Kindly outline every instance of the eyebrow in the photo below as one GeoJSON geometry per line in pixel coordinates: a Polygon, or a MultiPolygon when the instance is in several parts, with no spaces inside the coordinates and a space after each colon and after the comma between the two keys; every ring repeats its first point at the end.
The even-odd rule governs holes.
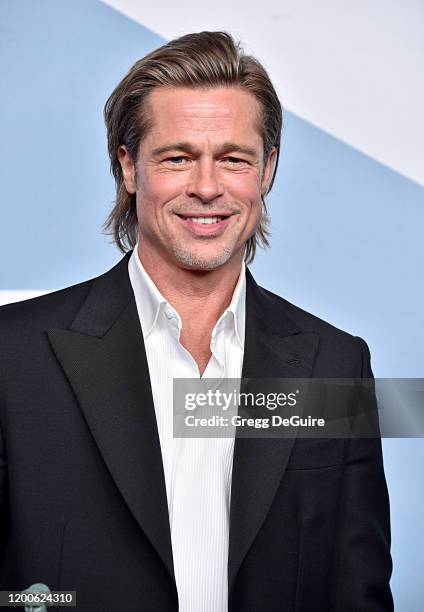
{"type": "MultiPolygon", "coordinates": [[[[187,142],[179,142],[175,143],[172,143],[156,148],[152,151],[153,156],[159,156],[166,152],[175,151],[183,151],[191,154],[195,154],[199,151],[193,145],[187,142]]],[[[257,153],[255,149],[251,147],[236,144],[236,143],[227,142],[220,146],[218,153],[222,155],[223,154],[232,152],[243,153],[255,159],[257,158],[257,153]]]]}

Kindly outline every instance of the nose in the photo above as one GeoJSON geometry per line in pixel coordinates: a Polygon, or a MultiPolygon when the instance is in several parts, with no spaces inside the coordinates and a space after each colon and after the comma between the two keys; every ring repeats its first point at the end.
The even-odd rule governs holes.
{"type": "Polygon", "coordinates": [[[190,197],[196,197],[206,204],[223,194],[223,189],[219,175],[219,168],[217,168],[214,161],[205,159],[197,162],[190,172],[190,180],[187,186],[187,195],[190,197]]]}

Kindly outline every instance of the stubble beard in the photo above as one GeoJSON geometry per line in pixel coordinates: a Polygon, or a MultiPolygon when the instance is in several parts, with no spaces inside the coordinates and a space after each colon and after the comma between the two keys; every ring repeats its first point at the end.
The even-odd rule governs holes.
{"type": "Polygon", "coordinates": [[[181,264],[192,269],[211,270],[218,268],[226,263],[230,258],[234,251],[233,246],[228,245],[223,248],[222,252],[216,255],[200,257],[188,249],[183,247],[182,245],[173,245],[173,254],[177,261],[181,264]]]}

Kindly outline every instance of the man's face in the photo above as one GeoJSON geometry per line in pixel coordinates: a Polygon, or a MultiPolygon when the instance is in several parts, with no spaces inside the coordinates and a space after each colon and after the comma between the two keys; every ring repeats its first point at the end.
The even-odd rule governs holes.
{"type": "Polygon", "coordinates": [[[210,270],[221,266],[230,261],[241,262],[246,241],[256,231],[261,217],[262,203],[261,198],[271,178],[274,152],[270,156],[264,169],[263,142],[259,127],[259,105],[253,95],[242,89],[223,87],[209,90],[182,88],[158,88],[149,95],[151,128],[140,144],[137,161],[134,165],[125,147],[120,147],[119,155],[127,191],[136,194],[140,252],[153,259],[164,258],[170,263],[184,268],[210,270]]]}

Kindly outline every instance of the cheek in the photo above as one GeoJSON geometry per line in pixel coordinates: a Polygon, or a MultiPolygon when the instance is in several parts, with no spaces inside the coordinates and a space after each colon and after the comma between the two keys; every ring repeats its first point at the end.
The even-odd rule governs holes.
{"type": "Polygon", "coordinates": [[[245,175],[241,174],[239,175],[235,175],[230,178],[227,183],[227,188],[230,193],[241,202],[249,206],[257,204],[261,199],[261,186],[257,176],[255,175],[245,175]]]}
{"type": "Polygon", "coordinates": [[[185,173],[174,172],[176,173],[158,173],[148,176],[146,176],[140,186],[144,198],[153,201],[161,202],[165,203],[181,194],[187,180],[185,173]]]}
{"type": "Polygon", "coordinates": [[[159,174],[148,176],[141,176],[138,184],[137,195],[137,208],[139,220],[142,217],[151,219],[158,215],[163,207],[169,202],[178,197],[181,193],[181,177],[159,174]]]}

